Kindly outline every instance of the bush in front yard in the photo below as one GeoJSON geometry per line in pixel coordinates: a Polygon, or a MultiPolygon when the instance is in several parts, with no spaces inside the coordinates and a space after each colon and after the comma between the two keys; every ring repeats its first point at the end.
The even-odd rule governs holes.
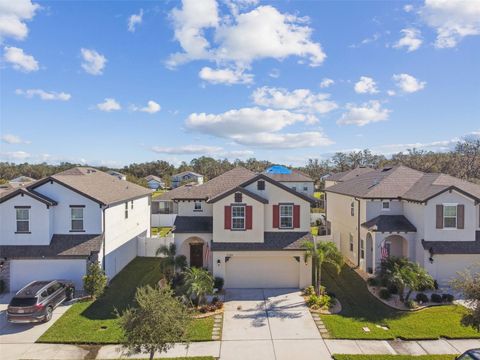
{"type": "Polygon", "coordinates": [[[427,303],[429,300],[427,295],[423,293],[417,293],[416,297],[416,301],[420,303],[427,303]]]}
{"type": "Polygon", "coordinates": [[[384,288],[383,288],[381,289],[380,289],[379,293],[379,297],[382,299],[386,300],[390,299],[391,295],[390,291],[388,289],[384,288]]]}
{"type": "Polygon", "coordinates": [[[104,291],[107,284],[107,277],[104,272],[100,267],[99,263],[98,262],[94,263],[91,263],[88,268],[87,274],[83,278],[83,285],[85,292],[89,295],[94,299],[102,295],[104,291]]]}
{"type": "Polygon", "coordinates": [[[431,302],[437,303],[441,303],[442,301],[442,296],[438,294],[434,294],[436,293],[432,294],[431,295],[431,302]]]}
{"type": "Polygon", "coordinates": [[[373,286],[374,287],[379,285],[379,281],[375,277],[371,277],[367,279],[367,283],[369,286],[373,286]]]}
{"type": "Polygon", "coordinates": [[[410,309],[415,309],[419,307],[417,306],[419,306],[417,302],[413,300],[407,300],[405,303],[406,307],[410,309]]]}
{"type": "Polygon", "coordinates": [[[314,295],[315,291],[313,286],[309,286],[307,287],[303,290],[303,294],[306,296],[310,296],[314,295]]]}
{"type": "Polygon", "coordinates": [[[442,297],[442,301],[445,302],[449,303],[453,302],[454,298],[455,297],[451,294],[443,294],[442,297]]]}
{"type": "Polygon", "coordinates": [[[318,296],[316,294],[312,294],[307,300],[307,306],[315,310],[318,309],[329,309],[332,304],[332,299],[330,296],[326,295],[322,295],[318,296]]]}

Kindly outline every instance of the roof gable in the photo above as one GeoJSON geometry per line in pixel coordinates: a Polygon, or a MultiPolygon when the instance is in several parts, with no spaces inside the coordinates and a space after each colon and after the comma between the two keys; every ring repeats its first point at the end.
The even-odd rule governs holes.
{"type": "Polygon", "coordinates": [[[15,190],[7,192],[1,193],[0,198],[0,203],[2,203],[19,195],[26,195],[49,206],[53,206],[58,205],[56,201],[50,198],[35,191],[26,189],[27,188],[16,188],[15,190]]]}
{"type": "Polygon", "coordinates": [[[239,192],[255,200],[264,204],[268,204],[268,200],[246,189],[242,187],[237,187],[230,189],[230,190],[216,196],[216,197],[212,198],[207,201],[209,203],[214,203],[232,194],[239,192]]]}

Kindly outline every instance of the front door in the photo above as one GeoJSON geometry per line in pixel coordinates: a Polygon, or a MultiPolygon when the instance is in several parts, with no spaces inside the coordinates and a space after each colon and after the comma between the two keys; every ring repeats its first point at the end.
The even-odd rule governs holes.
{"type": "Polygon", "coordinates": [[[203,266],[203,244],[190,244],[190,265],[191,267],[195,267],[202,268],[203,266]]]}

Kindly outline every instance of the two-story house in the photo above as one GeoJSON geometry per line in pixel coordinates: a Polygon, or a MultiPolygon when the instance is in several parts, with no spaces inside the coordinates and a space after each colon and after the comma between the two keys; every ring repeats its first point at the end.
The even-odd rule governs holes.
{"type": "Polygon", "coordinates": [[[309,196],[313,197],[315,189],[314,184],[314,180],[305,174],[297,170],[293,170],[283,166],[278,165],[274,165],[265,170],[264,174],[269,177],[287,186],[293,190],[297,191],[309,196]]]}
{"type": "Polygon", "coordinates": [[[460,271],[480,261],[480,186],[445,174],[425,173],[402,166],[396,166],[363,172],[326,188],[327,200],[327,219],[331,225],[331,232],[334,240],[341,251],[351,262],[367,272],[373,273],[377,270],[382,258],[389,256],[402,256],[418,263],[426,269],[440,284],[445,285],[460,271]]]}
{"type": "Polygon", "coordinates": [[[204,179],[203,175],[190,171],[185,171],[180,173],[176,174],[171,177],[171,184],[172,188],[176,188],[182,185],[182,184],[191,183],[199,184],[200,185],[204,183],[204,179]]]}
{"type": "Polygon", "coordinates": [[[294,288],[305,287],[311,283],[311,263],[303,260],[303,242],[312,240],[310,233],[310,208],[311,198],[290,188],[263,174],[257,174],[241,167],[237,167],[201,185],[185,185],[162,195],[160,201],[172,204],[161,206],[165,208],[176,208],[178,213],[174,223],[174,240],[177,247],[177,253],[185,255],[189,265],[208,268],[214,275],[223,278],[227,288],[272,288],[277,287],[294,288]]]}
{"type": "Polygon", "coordinates": [[[109,278],[113,277],[137,255],[137,239],[150,235],[150,190],[89,167],[77,167],[42,179],[23,187],[0,193],[0,277],[11,291],[16,291],[32,280],[65,279],[72,280],[78,288],[82,288],[82,279],[90,262],[99,261],[109,278]]]}
{"type": "Polygon", "coordinates": [[[149,175],[145,177],[145,179],[147,182],[147,186],[151,189],[155,190],[160,189],[164,189],[165,187],[165,183],[160,177],[153,175],[149,175]]]}

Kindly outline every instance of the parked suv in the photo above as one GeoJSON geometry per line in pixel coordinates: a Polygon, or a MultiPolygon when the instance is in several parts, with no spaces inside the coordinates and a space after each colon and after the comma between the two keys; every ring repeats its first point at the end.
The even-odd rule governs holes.
{"type": "Polygon", "coordinates": [[[65,300],[70,300],[74,294],[74,287],[72,283],[67,281],[54,280],[52,281],[35,281],[27,285],[15,294],[8,305],[7,312],[7,321],[14,323],[47,322],[52,318],[53,310],[65,300]]]}

